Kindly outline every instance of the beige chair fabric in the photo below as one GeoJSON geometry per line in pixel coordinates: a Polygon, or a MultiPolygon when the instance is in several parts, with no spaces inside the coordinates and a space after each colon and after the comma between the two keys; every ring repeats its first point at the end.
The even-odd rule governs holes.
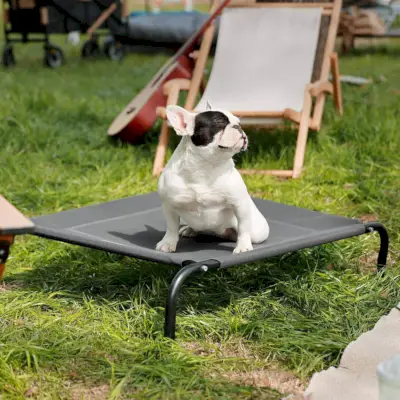
{"type": "MultiPolygon", "coordinates": [[[[205,91],[195,110],[204,111],[208,100],[214,108],[226,109],[233,111],[284,111],[287,107],[301,112],[305,87],[311,80],[321,20],[321,8],[229,8],[224,10],[221,18],[216,52],[210,77],[205,91]]],[[[245,117],[240,121],[245,123],[245,117]]]]}

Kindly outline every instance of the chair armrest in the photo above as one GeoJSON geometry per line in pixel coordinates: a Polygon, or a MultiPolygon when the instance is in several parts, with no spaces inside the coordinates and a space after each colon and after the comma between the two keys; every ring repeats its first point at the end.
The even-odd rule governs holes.
{"type": "Polygon", "coordinates": [[[11,204],[2,196],[0,194],[0,235],[9,235],[29,233],[34,230],[34,225],[32,221],[24,216],[22,213],[11,204]]]}
{"type": "Polygon", "coordinates": [[[311,96],[316,97],[321,93],[325,92],[328,93],[332,94],[333,92],[333,86],[331,82],[327,80],[325,81],[318,80],[318,81],[308,85],[308,86],[311,96]]]}
{"type": "MultiPolygon", "coordinates": [[[[188,79],[181,79],[173,79],[166,82],[163,86],[163,91],[167,98],[167,105],[172,105],[177,104],[179,97],[179,93],[184,90],[188,91],[190,87],[191,81],[188,79]]],[[[157,107],[156,112],[157,116],[166,119],[166,107],[157,107]]]]}
{"type": "Polygon", "coordinates": [[[176,78],[178,79],[172,79],[166,82],[163,86],[163,88],[164,94],[168,96],[172,91],[177,90],[181,91],[185,90],[189,90],[191,82],[189,79],[182,79],[176,78]]]}

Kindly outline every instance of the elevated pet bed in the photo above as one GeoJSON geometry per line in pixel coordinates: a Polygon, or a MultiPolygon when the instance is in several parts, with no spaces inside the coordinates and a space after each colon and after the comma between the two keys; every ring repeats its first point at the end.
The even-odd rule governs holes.
{"type": "MultiPolygon", "coordinates": [[[[131,14],[125,25],[113,33],[114,38],[119,42],[134,49],[149,47],[152,51],[156,51],[161,48],[175,50],[185,43],[193,33],[197,31],[209,17],[208,13],[194,11],[192,12],[162,12],[155,14],[143,12],[136,12],[131,14]]],[[[217,33],[219,18],[215,21],[217,33]]],[[[213,42],[215,46],[217,36],[215,33],[213,42]]]]}
{"type": "Polygon", "coordinates": [[[150,193],[38,217],[27,219],[0,195],[0,279],[8,256],[9,248],[13,241],[14,235],[28,233],[42,237],[165,264],[177,265],[181,267],[170,285],[165,314],[165,336],[175,338],[177,300],[182,285],[189,276],[195,273],[226,268],[260,260],[290,252],[376,231],[380,234],[381,243],[378,258],[378,271],[386,265],[389,241],[386,229],[378,222],[363,223],[359,220],[313,211],[255,198],[255,203],[270,224],[271,235],[266,242],[254,246],[254,250],[239,254],[232,254],[235,244],[208,236],[199,236],[195,238],[180,238],[176,253],[165,253],[154,250],[155,245],[164,235],[166,227],[161,207],[161,202],[157,193],[150,193]]]}

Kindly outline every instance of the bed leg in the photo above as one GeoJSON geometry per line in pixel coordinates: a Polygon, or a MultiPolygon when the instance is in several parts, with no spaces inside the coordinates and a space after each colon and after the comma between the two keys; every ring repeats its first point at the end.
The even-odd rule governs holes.
{"type": "Polygon", "coordinates": [[[176,323],[176,313],[178,297],[182,286],[186,280],[190,276],[195,273],[202,272],[206,272],[212,269],[217,269],[220,267],[220,263],[215,260],[209,260],[202,262],[186,262],[184,266],[179,271],[175,276],[169,287],[168,295],[165,313],[165,324],[164,335],[169,338],[175,339],[176,323]]]}
{"type": "Polygon", "coordinates": [[[0,280],[2,279],[5,269],[6,262],[8,258],[9,253],[9,249],[12,244],[14,240],[14,236],[12,235],[0,235],[0,280]]]}
{"type": "Polygon", "coordinates": [[[373,222],[365,224],[367,232],[372,232],[377,231],[380,236],[380,249],[378,255],[377,267],[377,271],[380,272],[386,267],[388,253],[389,243],[389,239],[387,231],[385,227],[381,223],[377,222],[373,222]]]}

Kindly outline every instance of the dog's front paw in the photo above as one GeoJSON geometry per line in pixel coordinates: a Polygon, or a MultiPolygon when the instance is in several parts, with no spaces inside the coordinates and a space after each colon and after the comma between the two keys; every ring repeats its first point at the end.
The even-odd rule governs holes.
{"type": "Polygon", "coordinates": [[[178,242],[175,242],[173,243],[166,240],[161,240],[156,246],[156,250],[169,253],[174,252],[176,251],[177,243],[178,242]]]}
{"type": "Polygon", "coordinates": [[[192,229],[191,227],[187,226],[182,226],[179,231],[179,235],[183,237],[195,237],[197,236],[197,232],[192,229]]]}
{"type": "Polygon", "coordinates": [[[246,252],[254,249],[253,248],[251,241],[252,240],[243,240],[237,242],[237,245],[233,252],[235,254],[246,252]]]}

